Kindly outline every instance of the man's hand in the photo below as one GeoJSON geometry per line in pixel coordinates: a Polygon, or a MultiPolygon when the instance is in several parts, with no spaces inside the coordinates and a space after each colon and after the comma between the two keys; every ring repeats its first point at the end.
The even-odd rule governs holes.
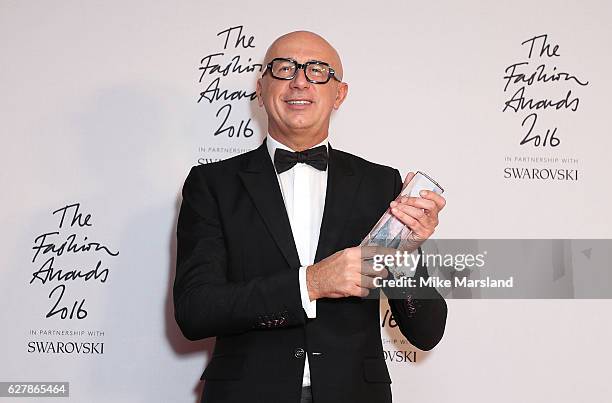
{"type": "Polygon", "coordinates": [[[315,264],[307,267],[306,274],[307,286],[310,300],[315,300],[321,298],[337,298],[353,296],[366,297],[369,293],[369,289],[375,288],[374,281],[375,276],[385,278],[389,275],[386,269],[378,270],[373,269],[372,256],[379,251],[375,248],[365,247],[353,247],[339,251],[315,264]]]}
{"type": "MultiPolygon", "coordinates": [[[[444,208],[446,201],[442,196],[430,191],[420,191],[420,197],[409,197],[403,196],[397,201],[390,202],[391,213],[412,230],[411,237],[413,241],[422,242],[429,238],[433,233],[439,222],[438,217],[439,212],[444,208]]],[[[404,182],[404,187],[408,184],[414,175],[413,172],[408,173],[404,182]]]]}

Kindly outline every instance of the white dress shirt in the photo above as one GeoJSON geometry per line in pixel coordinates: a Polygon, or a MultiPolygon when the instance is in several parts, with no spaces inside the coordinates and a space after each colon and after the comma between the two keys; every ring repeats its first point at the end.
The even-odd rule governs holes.
{"type": "MultiPolygon", "coordinates": [[[[326,193],[328,170],[321,171],[304,163],[297,163],[294,167],[280,174],[277,173],[277,177],[291,227],[300,262],[299,277],[300,294],[303,308],[308,318],[316,318],[316,300],[311,301],[308,294],[306,279],[306,267],[313,264],[318,243],[326,193]]],[[[270,157],[274,162],[274,154],[277,148],[293,151],[288,147],[274,139],[268,133],[266,143],[270,157]]],[[[310,374],[307,354],[306,356],[303,380],[302,386],[310,386],[310,374]]],[[[315,146],[323,145],[328,146],[328,139],[315,146]]]]}

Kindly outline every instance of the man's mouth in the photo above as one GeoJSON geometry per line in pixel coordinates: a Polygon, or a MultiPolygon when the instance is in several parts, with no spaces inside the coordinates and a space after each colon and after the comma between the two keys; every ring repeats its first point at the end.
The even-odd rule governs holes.
{"type": "Polygon", "coordinates": [[[285,102],[291,105],[307,105],[312,104],[312,101],[308,100],[297,99],[293,100],[286,100],[285,102]]]}

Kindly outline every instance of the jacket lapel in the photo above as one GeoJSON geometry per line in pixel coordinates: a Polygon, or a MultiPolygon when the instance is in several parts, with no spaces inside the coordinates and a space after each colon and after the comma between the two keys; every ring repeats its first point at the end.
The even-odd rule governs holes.
{"type": "Polygon", "coordinates": [[[317,249],[315,257],[315,263],[335,252],[337,243],[343,231],[345,223],[351,212],[354,198],[362,178],[362,173],[352,162],[347,154],[334,150],[329,144],[329,153],[327,186],[324,210],[317,249]]]}
{"type": "Polygon", "coordinates": [[[293,237],[289,220],[274,167],[271,160],[264,140],[261,146],[256,149],[239,174],[257,210],[289,265],[292,268],[298,268],[300,264],[297,251],[293,237]]]}

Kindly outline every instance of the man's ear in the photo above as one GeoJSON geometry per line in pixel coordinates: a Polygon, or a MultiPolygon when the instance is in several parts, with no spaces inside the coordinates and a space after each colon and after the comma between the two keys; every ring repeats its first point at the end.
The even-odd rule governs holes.
{"type": "Polygon", "coordinates": [[[261,78],[260,77],[257,81],[256,86],[256,94],[257,100],[259,107],[263,107],[263,101],[261,92],[262,90],[261,78]]]}
{"type": "Polygon", "coordinates": [[[340,83],[339,83],[337,91],[336,98],[334,104],[334,109],[337,110],[344,101],[348,93],[348,84],[344,82],[340,83]]]}

